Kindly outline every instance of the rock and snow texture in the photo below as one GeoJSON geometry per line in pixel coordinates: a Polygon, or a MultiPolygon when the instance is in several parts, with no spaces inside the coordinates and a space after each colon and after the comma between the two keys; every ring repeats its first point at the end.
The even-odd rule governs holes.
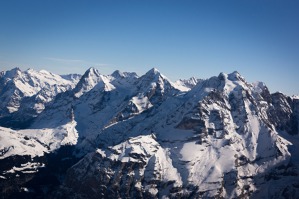
{"type": "MultiPolygon", "coordinates": [[[[0,128],[3,158],[7,158],[16,153],[33,156],[41,156],[65,145],[76,145],[72,155],[80,160],[68,170],[63,184],[51,194],[56,198],[179,198],[249,198],[299,198],[299,135],[299,98],[289,97],[281,93],[271,94],[265,84],[261,82],[250,84],[237,72],[229,74],[221,73],[217,76],[204,80],[193,78],[173,83],[156,69],[152,69],[140,77],[133,73],[116,71],[110,75],[104,75],[90,67],[77,83],[54,97],[32,122],[29,129],[17,130],[0,128]]],[[[47,167],[43,163],[33,162],[32,168],[47,167]]],[[[67,82],[71,78],[62,76],[67,82]]],[[[48,88],[53,90],[53,85],[48,88]]],[[[15,170],[21,170],[17,166],[15,170]]],[[[24,164],[25,169],[29,166],[24,164]]]]}
{"type": "Polygon", "coordinates": [[[132,138],[117,145],[108,148],[104,150],[98,148],[95,153],[92,153],[86,156],[83,160],[76,164],[75,168],[68,171],[68,175],[76,175],[76,178],[68,178],[66,182],[66,186],[70,186],[75,189],[78,190],[81,197],[90,198],[117,197],[130,197],[135,198],[143,195],[149,197],[162,192],[161,187],[162,185],[165,196],[168,196],[171,190],[175,191],[176,188],[182,186],[181,176],[173,165],[170,156],[169,150],[161,147],[154,135],[147,135],[145,136],[139,136],[132,138]],[[80,181],[85,183],[83,184],[79,183],[80,181]],[[85,190],[91,190],[86,192],[85,190]]]}
{"type": "MultiPolygon", "coordinates": [[[[53,100],[55,96],[59,93],[65,92],[68,90],[73,89],[79,80],[81,76],[79,75],[68,75],[60,76],[49,72],[44,70],[38,71],[31,69],[22,72],[19,68],[15,68],[9,71],[4,71],[0,73],[0,120],[0,124],[3,126],[13,126],[11,121],[13,120],[17,122],[24,123],[29,122],[24,118],[33,118],[35,117],[44,110],[46,104],[53,100]]],[[[14,127],[18,128],[18,126],[14,126],[14,127]]]]}

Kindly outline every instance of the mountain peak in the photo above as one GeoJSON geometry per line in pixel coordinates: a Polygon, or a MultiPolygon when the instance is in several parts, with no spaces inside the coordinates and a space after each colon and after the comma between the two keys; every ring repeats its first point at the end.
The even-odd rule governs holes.
{"type": "Polygon", "coordinates": [[[12,69],[5,72],[5,76],[7,76],[9,78],[15,78],[19,73],[20,75],[21,71],[19,67],[16,67],[12,69]]]}
{"type": "Polygon", "coordinates": [[[16,67],[10,70],[11,71],[20,71],[22,70],[18,67],[16,67]]]}
{"type": "Polygon", "coordinates": [[[95,76],[99,77],[100,75],[99,71],[93,67],[90,67],[84,74],[83,76],[87,77],[91,76],[95,76]]]}
{"type": "Polygon", "coordinates": [[[253,89],[256,91],[254,92],[261,93],[265,90],[269,90],[268,89],[265,83],[263,82],[257,81],[253,83],[252,82],[253,89]]]}
{"type": "Polygon", "coordinates": [[[235,81],[238,80],[243,79],[243,78],[238,71],[235,71],[229,74],[228,75],[228,79],[233,80],[231,81],[235,81]]]}
{"type": "Polygon", "coordinates": [[[122,78],[120,79],[124,78],[127,78],[134,79],[138,78],[138,75],[134,72],[122,72],[118,70],[114,71],[111,75],[113,77],[117,79],[122,78]]]}
{"type": "Polygon", "coordinates": [[[153,68],[149,70],[146,74],[151,75],[160,75],[161,74],[159,70],[157,68],[153,68]]]}
{"type": "Polygon", "coordinates": [[[122,74],[120,70],[116,70],[111,74],[112,76],[117,75],[121,75],[122,74]]]}
{"type": "Polygon", "coordinates": [[[162,78],[163,79],[168,79],[163,75],[162,75],[158,69],[154,68],[150,69],[147,73],[145,73],[142,77],[146,79],[150,79],[156,81],[157,81],[162,78]]]}
{"type": "Polygon", "coordinates": [[[125,73],[124,73],[119,70],[115,70],[111,75],[112,77],[117,78],[122,78],[126,76],[125,73]]]}
{"type": "Polygon", "coordinates": [[[110,84],[109,81],[110,81],[108,77],[99,73],[98,70],[92,67],[88,69],[81,78],[80,80],[73,91],[74,91],[76,97],[79,98],[82,94],[87,92],[94,88],[95,86],[101,82],[103,82],[99,85],[97,86],[101,87],[106,86],[111,90],[111,88],[114,86],[108,86],[105,84],[110,84]]]}

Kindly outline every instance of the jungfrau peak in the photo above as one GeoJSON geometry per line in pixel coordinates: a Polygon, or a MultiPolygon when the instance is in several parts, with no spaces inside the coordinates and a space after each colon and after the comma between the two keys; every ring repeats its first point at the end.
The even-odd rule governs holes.
{"type": "Polygon", "coordinates": [[[278,92],[271,94],[263,82],[249,83],[236,71],[229,74],[223,73],[205,80],[194,78],[172,82],[155,68],[140,77],[135,73],[116,71],[109,75],[104,75],[94,68],[90,68],[82,76],[74,75],[60,76],[44,71],[14,69],[0,73],[0,98],[2,99],[0,119],[0,189],[4,198],[125,198],[299,198],[299,192],[299,100],[297,96],[290,97],[278,92]],[[40,179],[50,179],[41,185],[40,179]]]}

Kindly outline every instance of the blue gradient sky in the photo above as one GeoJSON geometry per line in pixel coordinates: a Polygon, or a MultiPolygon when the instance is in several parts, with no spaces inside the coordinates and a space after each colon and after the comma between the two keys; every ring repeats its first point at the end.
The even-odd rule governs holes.
{"type": "Polygon", "coordinates": [[[194,76],[201,78],[207,78],[223,72],[229,73],[237,70],[250,82],[260,80],[265,82],[272,92],[281,91],[290,95],[299,93],[299,1],[293,0],[217,0],[180,1],[170,0],[119,1],[47,0],[12,0],[6,1],[0,0],[0,70],[6,70],[14,67],[40,69],[45,69],[58,74],[75,73],[82,73],[92,65],[105,75],[117,69],[124,71],[134,71],[141,75],[153,67],[158,68],[161,72],[172,80],[194,76]]]}

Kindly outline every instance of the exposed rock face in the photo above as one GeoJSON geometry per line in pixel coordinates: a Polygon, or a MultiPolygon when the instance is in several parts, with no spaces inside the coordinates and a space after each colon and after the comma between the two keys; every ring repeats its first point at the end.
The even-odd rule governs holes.
{"type": "MultiPolygon", "coordinates": [[[[73,145],[68,153],[57,152],[59,157],[61,153],[69,160],[68,171],[58,172],[51,170],[57,178],[56,185],[48,189],[47,195],[51,198],[215,198],[299,198],[299,137],[298,133],[299,113],[299,98],[289,97],[281,93],[271,94],[265,84],[261,82],[250,84],[237,72],[229,74],[222,73],[215,77],[205,80],[192,79],[173,83],[160,73],[156,68],[139,77],[134,73],[123,73],[117,70],[111,75],[102,75],[92,67],[83,75],[78,84],[71,89],[57,94],[37,116],[33,121],[30,129],[10,132],[10,129],[4,129],[9,136],[2,140],[17,139],[14,145],[7,141],[0,150],[3,162],[9,158],[10,164],[2,170],[1,178],[6,182],[8,175],[13,179],[16,171],[21,172],[20,167],[11,168],[13,153],[25,147],[28,155],[32,157],[21,161],[25,171],[30,162],[35,173],[19,185],[32,190],[37,188],[28,184],[38,173],[35,168],[47,168],[47,160],[37,160],[36,157],[42,158],[44,153],[49,153],[63,146],[73,145]],[[34,145],[40,147],[39,154],[35,150],[34,145]],[[31,130],[32,136],[27,135],[31,130]],[[74,164],[74,160],[81,160],[74,164]]],[[[62,159],[58,164],[64,164],[62,159]]]]}
{"type": "Polygon", "coordinates": [[[286,131],[290,134],[298,134],[298,118],[298,100],[288,97],[281,93],[275,93],[271,95],[271,99],[273,107],[270,108],[268,112],[269,114],[269,121],[275,125],[277,129],[286,131]]]}

